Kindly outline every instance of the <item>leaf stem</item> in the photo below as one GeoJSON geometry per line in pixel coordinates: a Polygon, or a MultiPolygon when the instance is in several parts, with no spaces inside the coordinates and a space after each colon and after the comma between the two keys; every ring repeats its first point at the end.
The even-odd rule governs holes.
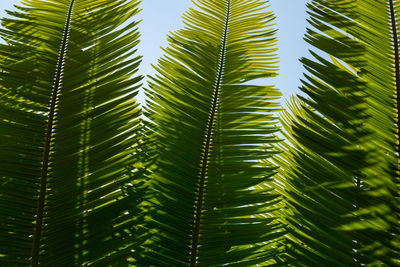
{"type": "Polygon", "coordinates": [[[204,148],[204,153],[202,158],[200,175],[199,188],[195,216],[195,220],[194,224],[192,241],[190,266],[193,267],[197,265],[198,249],[200,230],[200,226],[204,197],[205,185],[208,168],[209,159],[210,155],[210,148],[212,141],[213,131],[217,113],[219,98],[220,91],[222,83],[223,76],[225,64],[226,52],[230,14],[231,10],[231,0],[227,0],[227,9],[223,34],[221,45],[221,51],[219,59],[219,63],[215,85],[215,88],[213,96],[213,100],[209,117],[207,128],[206,138],[204,148]]]}
{"type": "MultiPolygon", "coordinates": [[[[397,121],[397,133],[398,137],[397,144],[397,156],[400,157],[400,75],[399,43],[397,31],[396,17],[394,5],[393,0],[389,0],[390,12],[391,18],[391,22],[393,39],[395,66],[395,73],[396,87],[397,121]]],[[[400,162],[400,158],[399,159],[399,164],[400,162]]]]}
{"type": "Polygon", "coordinates": [[[51,145],[54,129],[54,122],[58,97],[61,87],[64,62],[66,54],[71,22],[73,8],[75,0],[71,0],[66,21],[64,28],[61,45],[58,58],[51,100],[49,109],[45,143],[43,157],[40,184],[40,188],[34,233],[33,237],[32,250],[31,266],[34,267],[38,266],[39,260],[41,236],[42,230],[46,195],[49,164],[51,145]]]}

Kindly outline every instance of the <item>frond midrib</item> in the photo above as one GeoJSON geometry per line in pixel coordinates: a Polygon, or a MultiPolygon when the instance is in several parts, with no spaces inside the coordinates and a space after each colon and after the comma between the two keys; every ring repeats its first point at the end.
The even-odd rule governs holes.
{"type": "MultiPolygon", "coordinates": [[[[396,92],[396,105],[397,111],[396,109],[397,116],[396,121],[397,119],[397,154],[400,155],[400,100],[400,68],[399,63],[400,65],[399,52],[399,43],[397,30],[396,19],[396,12],[394,6],[393,0],[389,0],[390,15],[390,19],[391,23],[393,39],[394,53],[395,74],[396,92]]],[[[400,160],[399,158],[398,163],[400,160]]]]}
{"type": "Polygon", "coordinates": [[[227,0],[227,8],[224,25],[218,66],[213,96],[213,100],[207,125],[206,135],[204,145],[204,152],[201,161],[201,165],[198,190],[198,194],[196,206],[195,219],[192,238],[190,267],[196,266],[198,254],[198,248],[200,231],[200,227],[203,204],[206,178],[210,154],[210,148],[214,131],[214,127],[218,109],[218,105],[220,92],[222,83],[226,57],[226,53],[228,37],[231,6],[231,0],[227,0]]]}
{"type": "Polygon", "coordinates": [[[53,87],[51,100],[49,108],[45,142],[44,146],[42,166],[40,184],[40,188],[38,202],[38,207],[36,217],[35,228],[33,237],[31,266],[38,266],[40,249],[41,235],[43,223],[44,211],[47,187],[47,183],[49,163],[51,148],[51,140],[53,136],[54,128],[55,127],[54,122],[56,111],[57,102],[62,82],[63,68],[65,57],[66,55],[73,10],[75,0],[71,0],[68,11],[64,29],[62,35],[61,47],[60,47],[53,87]]]}

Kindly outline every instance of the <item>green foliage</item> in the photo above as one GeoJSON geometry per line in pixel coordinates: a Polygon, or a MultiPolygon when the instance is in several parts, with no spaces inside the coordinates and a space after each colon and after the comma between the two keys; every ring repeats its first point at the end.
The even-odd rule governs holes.
{"type": "Polygon", "coordinates": [[[265,1],[254,0],[250,1],[227,0],[221,1],[196,1],[197,7],[184,14],[185,28],[169,35],[169,47],[165,49],[165,55],[155,68],[159,73],[150,80],[149,100],[149,117],[155,126],[153,131],[157,140],[159,159],[151,181],[155,191],[154,209],[149,227],[151,231],[150,251],[142,262],[143,266],[155,265],[160,266],[193,266],[252,265],[270,262],[279,252],[276,241],[283,233],[280,224],[268,214],[278,200],[278,196],[272,189],[258,186],[271,180],[275,168],[262,165],[260,161],[275,153],[271,146],[278,141],[272,134],[277,131],[277,121],[273,112],[278,110],[279,106],[275,101],[281,94],[271,86],[255,85],[254,80],[274,76],[276,63],[274,30],[272,29],[273,15],[264,11],[265,1]],[[263,144],[267,144],[267,152],[261,148],[263,144]]]}
{"type": "Polygon", "coordinates": [[[139,36],[136,22],[127,23],[127,19],[138,12],[138,1],[65,1],[33,1],[24,1],[25,5],[15,12],[11,12],[12,18],[3,20],[2,38],[8,43],[1,46],[0,125],[0,246],[0,266],[27,266],[32,259],[32,266],[38,259],[40,266],[74,266],[92,264],[122,263],[130,252],[133,241],[129,231],[135,219],[130,214],[141,195],[126,195],[138,169],[133,167],[137,159],[133,152],[137,144],[140,110],[134,100],[141,78],[135,75],[140,59],[134,55],[139,36]],[[37,204],[42,194],[45,202],[37,204]],[[34,222],[43,215],[43,222],[34,222]]]}
{"type": "Polygon", "coordinates": [[[308,29],[306,40],[320,52],[311,52],[315,59],[301,59],[308,73],[301,89],[307,97],[300,96],[289,104],[289,111],[284,114],[283,122],[290,145],[282,147],[287,151],[278,161],[281,171],[279,188],[285,197],[285,217],[290,229],[289,241],[293,246],[292,254],[298,266],[386,266],[399,265],[399,251],[398,188],[396,184],[396,126],[394,121],[396,108],[393,98],[396,94],[393,77],[395,70],[392,65],[392,50],[393,34],[389,21],[388,0],[379,4],[375,1],[332,1],[314,0],[308,6],[312,28],[308,29]],[[321,51],[330,56],[328,60],[321,51]]]}
{"type": "Polygon", "coordinates": [[[265,86],[267,79],[276,75],[278,62],[273,13],[267,11],[268,0],[193,0],[195,6],[183,15],[185,28],[168,35],[169,44],[155,68],[158,74],[150,76],[144,115],[135,99],[142,79],[137,73],[140,61],[135,49],[139,41],[136,17],[140,0],[24,0],[22,5],[3,19],[0,35],[6,43],[0,46],[0,266],[320,266],[400,266],[400,216],[399,187],[400,64],[398,30],[399,0],[313,0],[308,4],[309,26],[305,39],[312,46],[311,57],[301,59],[306,71],[302,84],[302,95],[292,98],[281,118],[286,143],[279,142],[280,92],[273,86],[265,86]]]}

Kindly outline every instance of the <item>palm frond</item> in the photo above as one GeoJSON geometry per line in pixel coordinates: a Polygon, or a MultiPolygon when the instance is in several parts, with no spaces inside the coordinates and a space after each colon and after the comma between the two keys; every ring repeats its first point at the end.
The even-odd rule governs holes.
{"type": "Polygon", "coordinates": [[[131,214],[142,196],[127,193],[141,168],[134,167],[138,157],[136,152],[140,110],[135,100],[141,77],[135,75],[140,61],[134,49],[138,42],[137,22],[131,22],[127,20],[138,13],[138,1],[119,0],[115,1],[51,0],[27,0],[14,12],[10,12],[11,18],[4,19],[1,35],[7,44],[1,46],[0,125],[0,252],[0,265],[13,266],[26,266],[30,263],[34,266],[77,266],[89,264],[126,263],[133,242],[130,231],[135,223],[131,214]]]}
{"type": "Polygon", "coordinates": [[[337,1],[315,0],[308,5],[311,28],[307,30],[306,40],[318,50],[311,52],[314,59],[301,59],[308,72],[301,88],[306,97],[301,96],[290,103],[289,109],[283,116],[285,131],[290,144],[282,148],[288,152],[277,160],[282,169],[278,186],[285,197],[286,211],[285,218],[291,229],[289,239],[293,246],[292,255],[298,266],[331,266],[398,265],[398,220],[398,200],[393,193],[396,187],[396,150],[395,117],[396,103],[392,100],[396,94],[393,77],[395,72],[392,62],[393,53],[391,46],[393,35],[390,29],[389,1],[337,1]]]}
{"type": "Polygon", "coordinates": [[[268,1],[254,0],[243,1],[233,0],[212,1],[208,0],[193,1],[196,6],[184,15],[185,28],[169,35],[169,45],[165,50],[165,56],[160,59],[156,67],[157,73],[150,81],[148,116],[154,124],[154,133],[158,146],[158,162],[152,180],[155,193],[154,209],[151,213],[152,220],[149,225],[152,237],[149,246],[149,252],[142,261],[142,265],[171,266],[239,266],[272,263],[280,252],[277,241],[283,233],[280,223],[268,213],[280,197],[271,189],[262,189],[256,186],[270,181],[276,168],[264,165],[259,161],[269,157],[275,153],[271,146],[278,141],[273,135],[277,130],[277,120],[274,114],[280,107],[276,101],[281,93],[271,86],[257,85],[256,79],[267,78],[275,75],[277,61],[273,25],[273,13],[265,11],[268,1]],[[266,145],[267,153],[262,147],[266,145]]]}

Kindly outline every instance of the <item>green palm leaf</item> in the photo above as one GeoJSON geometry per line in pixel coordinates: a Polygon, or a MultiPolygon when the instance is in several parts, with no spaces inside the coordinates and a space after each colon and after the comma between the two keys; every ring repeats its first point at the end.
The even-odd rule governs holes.
{"type": "Polygon", "coordinates": [[[277,131],[277,120],[273,113],[280,106],[275,102],[281,94],[271,86],[257,85],[254,80],[274,76],[276,69],[273,64],[277,63],[272,13],[265,11],[267,1],[253,0],[246,1],[230,0],[213,1],[209,0],[193,1],[197,7],[184,14],[185,28],[169,35],[169,47],[165,49],[165,55],[155,68],[159,73],[150,80],[148,115],[154,125],[155,139],[157,140],[159,157],[152,181],[155,193],[154,209],[151,213],[151,240],[149,246],[150,251],[142,261],[142,265],[171,266],[219,266],[228,265],[249,266],[264,263],[274,263],[274,257],[279,253],[277,241],[282,234],[281,226],[269,213],[280,198],[272,189],[261,189],[258,185],[269,182],[275,168],[263,165],[260,161],[275,153],[271,146],[278,141],[272,134],[277,131]],[[266,144],[267,154],[263,148],[262,144],[266,144]]]}
{"type": "Polygon", "coordinates": [[[394,1],[336,1],[314,0],[308,6],[312,28],[308,30],[306,40],[320,52],[312,52],[314,59],[301,59],[309,74],[305,75],[302,90],[307,96],[291,102],[288,112],[284,113],[283,118],[287,138],[291,144],[282,148],[289,152],[277,161],[282,168],[280,190],[285,196],[286,211],[285,218],[290,227],[289,241],[294,245],[291,254],[299,266],[332,266],[399,265],[399,247],[398,192],[396,142],[397,137],[395,119],[396,102],[392,100],[396,93],[394,83],[395,69],[392,64],[394,35],[389,22],[392,15],[388,7],[394,1]]]}
{"type": "Polygon", "coordinates": [[[133,56],[138,39],[137,23],[127,20],[138,13],[138,1],[102,1],[64,0],[56,1],[26,0],[18,11],[9,13],[14,17],[3,20],[1,35],[8,45],[1,45],[0,132],[0,266],[38,266],[74,266],[86,264],[124,264],[134,244],[129,229],[133,230],[134,221],[129,213],[135,210],[135,203],[140,200],[140,194],[128,194],[139,170],[134,165],[138,158],[136,151],[140,111],[135,99],[141,78],[135,74],[141,58],[133,56]]]}

